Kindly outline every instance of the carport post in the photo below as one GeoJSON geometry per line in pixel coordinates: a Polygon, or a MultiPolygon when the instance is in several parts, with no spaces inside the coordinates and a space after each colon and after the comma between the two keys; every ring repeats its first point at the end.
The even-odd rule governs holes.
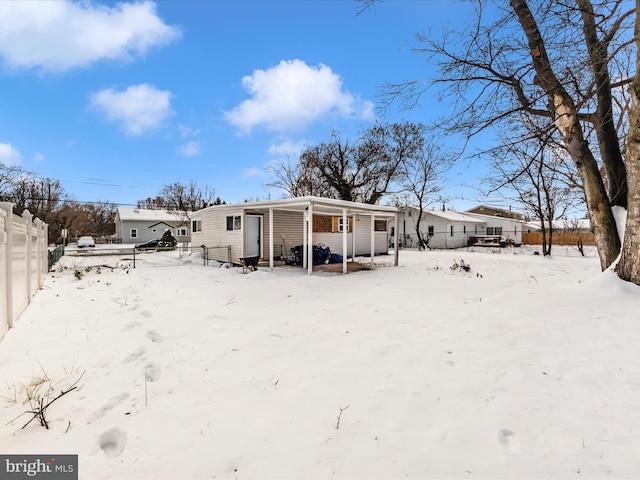
{"type": "Polygon", "coordinates": [[[374,259],[375,245],[375,238],[374,234],[375,230],[374,228],[375,220],[375,216],[372,211],[370,218],[371,222],[370,229],[370,246],[371,252],[370,250],[371,258],[370,265],[371,269],[374,269],[375,265],[374,259]]]}
{"type": "Polygon", "coordinates": [[[269,261],[270,269],[273,270],[274,266],[274,261],[273,246],[274,248],[273,239],[273,208],[269,207],[269,252],[270,250],[269,261]]]}
{"type": "Polygon", "coordinates": [[[307,254],[307,262],[308,274],[310,275],[312,274],[313,260],[313,204],[310,200],[308,210],[309,221],[308,222],[308,232],[307,239],[308,237],[307,254]]]}
{"type": "Polygon", "coordinates": [[[395,239],[394,246],[394,266],[398,266],[399,264],[399,216],[397,212],[394,215],[394,226],[395,232],[394,241],[395,239]]]}
{"type": "Polygon", "coordinates": [[[344,207],[342,211],[343,237],[343,274],[347,273],[347,259],[348,237],[348,226],[347,211],[344,207]]]}

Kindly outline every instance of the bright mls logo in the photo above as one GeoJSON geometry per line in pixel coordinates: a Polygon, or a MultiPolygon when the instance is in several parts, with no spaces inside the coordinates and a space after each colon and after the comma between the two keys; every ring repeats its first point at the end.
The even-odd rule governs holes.
{"type": "Polygon", "coordinates": [[[0,455],[0,478],[10,480],[34,479],[59,480],[78,480],[78,455],[0,455]]]}

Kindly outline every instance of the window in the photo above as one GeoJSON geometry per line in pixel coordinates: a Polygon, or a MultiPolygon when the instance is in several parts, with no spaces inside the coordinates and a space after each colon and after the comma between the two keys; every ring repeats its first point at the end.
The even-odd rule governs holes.
{"type": "MultiPolygon", "coordinates": [[[[342,217],[338,217],[338,232],[344,232],[345,225],[344,224],[344,218],[342,217]]],[[[347,224],[346,229],[347,227],[347,232],[349,232],[349,223],[347,218],[347,224]]]]}
{"type": "Polygon", "coordinates": [[[186,236],[188,235],[187,230],[186,228],[182,227],[177,229],[177,236],[186,236]]]}
{"type": "Polygon", "coordinates": [[[138,229],[136,228],[131,228],[130,231],[130,238],[138,238],[138,229]]]}
{"type": "Polygon", "coordinates": [[[452,236],[453,238],[454,234],[454,227],[452,224],[450,227],[450,236],[452,236]]]}
{"type": "Polygon", "coordinates": [[[375,220],[374,225],[374,231],[379,232],[386,232],[388,223],[387,220],[375,220]]]}
{"type": "Polygon", "coordinates": [[[463,233],[466,234],[466,225],[464,225],[463,228],[463,233]]]}
{"type": "MultiPolygon", "coordinates": [[[[335,216],[331,217],[314,215],[314,232],[336,232],[343,233],[344,229],[343,216],[335,216]]],[[[347,232],[351,232],[353,229],[353,217],[347,217],[347,232]]]]}
{"type": "Polygon", "coordinates": [[[488,234],[486,235],[502,235],[502,227],[487,227],[486,233],[488,234]]]}
{"type": "Polygon", "coordinates": [[[227,216],[226,219],[226,230],[229,231],[237,230],[241,230],[241,216],[237,215],[239,216],[227,216]]]}
{"type": "Polygon", "coordinates": [[[433,225],[429,225],[428,228],[428,236],[433,236],[434,234],[434,227],[433,225]]]}
{"type": "Polygon", "coordinates": [[[193,220],[192,223],[192,232],[194,233],[202,231],[201,220],[193,220]]]}

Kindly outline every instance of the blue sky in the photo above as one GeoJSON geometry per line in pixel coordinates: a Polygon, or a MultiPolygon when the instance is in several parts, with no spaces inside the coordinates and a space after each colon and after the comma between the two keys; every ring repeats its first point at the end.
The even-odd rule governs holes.
{"type": "MultiPolygon", "coordinates": [[[[385,83],[433,76],[433,67],[410,50],[416,32],[433,32],[436,36],[443,27],[465,19],[465,7],[453,1],[388,0],[357,16],[360,4],[354,1],[259,1],[187,0],[123,2],[17,1],[0,1],[0,162],[16,164],[43,177],[59,178],[66,192],[80,201],[106,200],[123,205],[157,194],[163,185],[195,179],[200,186],[210,185],[227,203],[259,198],[280,198],[281,192],[265,187],[270,178],[267,167],[282,158],[295,161],[304,147],[326,141],[334,128],[348,139],[376,120],[380,88],[385,83]]],[[[459,196],[449,204],[460,210],[475,205],[477,193],[459,185],[478,181],[465,163],[451,171],[448,192],[459,196]]],[[[390,110],[383,121],[432,121],[447,106],[424,97],[421,108],[410,111],[390,110]]]]}

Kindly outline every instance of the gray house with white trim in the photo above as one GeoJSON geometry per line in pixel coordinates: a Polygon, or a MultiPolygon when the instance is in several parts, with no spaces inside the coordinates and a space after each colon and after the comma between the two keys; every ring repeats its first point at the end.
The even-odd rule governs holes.
{"type": "Polygon", "coordinates": [[[160,239],[166,230],[170,230],[179,243],[191,242],[191,235],[189,223],[187,216],[163,210],[153,210],[134,208],[118,208],[115,217],[116,232],[115,234],[117,243],[131,244],[143,243],[155,239],[160,239]]]}

